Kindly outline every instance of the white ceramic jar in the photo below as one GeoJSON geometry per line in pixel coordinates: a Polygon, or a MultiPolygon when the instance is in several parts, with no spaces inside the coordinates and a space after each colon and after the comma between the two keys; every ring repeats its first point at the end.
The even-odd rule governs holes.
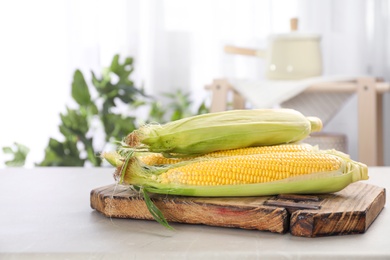
{"type": "Polygon", "coordinates": [[[225,52],[235,54],[257,56],[265,60],[265,75],[267,79],[274,80],[296,80],[313,77],[321,76],[323,71],[322,64],[322,55],[320,43],[321,37],[315,34],[304,34],[293,32],[290,33],[273,35],[269,37],[268,44],[265,50],[259,50],[230,46],[225,46],[225,52]]]}
{"type": "Polygon", "coordinates": [[[320,35],[310,34],[288,33],[290,34],[282,34],[271,36],[269,40],[269,45],[266,51],[258,51],[258,56],[263,56],[266,60],[266,69],[265,74],[267,79],[276,80],[294,80],[318,76],[322,75],[322,56],[320,44],[320,35]]]}

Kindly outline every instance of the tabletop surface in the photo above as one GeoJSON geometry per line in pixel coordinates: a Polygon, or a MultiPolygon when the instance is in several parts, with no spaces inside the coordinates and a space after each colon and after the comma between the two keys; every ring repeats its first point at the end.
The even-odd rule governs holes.
{"type": "MultiPolygon", "coordinates": [[[[363,234],[310,238],[296,237],[289,234],[280,234],[261,231],[171,223],[175,230],[168,230],[154,221],[109,218],[90,208],[90,191],[95,188],[114,183],[112,176],[113,168],[54,168],[48,167],[27,169],[18,168],[0,169],[0,259],[155,259],[234,259],[313,259],[390,259],[390,213],[386,205],[369,229],[363,234]]],[[[369,169],[370,180],[365,182],[390,189],[390,167],[373,167],[369,169]]]]}

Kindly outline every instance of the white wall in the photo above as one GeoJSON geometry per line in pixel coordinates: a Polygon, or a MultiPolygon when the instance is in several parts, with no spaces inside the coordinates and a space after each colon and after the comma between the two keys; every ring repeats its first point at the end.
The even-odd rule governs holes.
{"type": "MultiPolygon", "coordinates": [[[[102,67],[107,66],[115,53],[135,58],[135,81],[144,84],[148,92],[156,94],[178,88],[190,90],[197,104],[209,96],[203,87],[218,77],[231,77],[263,79],[264,62],[260,59],[227,55],[223,53],[223,45],[230,44],[258,48],[265,47],[268,34],[288,32],[290,18],[297,15],[300,19],[300,30],[320,33],[323,37],[324,65],[326,74],[343,73],[347,74],[368,73],[388,79],[390,54],[388,40],[390,33],[388,22],[388,1],[358,0],[323,0],[319,1],[299,0],[290,1],[228,0],[224,1],[192,0],[183,1],[177,0],[119,0],[107,1],[79,0],[60,1],[35,0],[0,1],[0,74],[1,78],[0,111],[0,147],[10,145],[15,141],[25,144],[32,149],[28,162],[29,167],[41,160],[49,137],[58,137],[59,113],[65,110],[65,105],[71,105],[70,86],[74,69],[81,69],[88,76],[91,69],[99,74],[102,67]]],[[[352,98],[326,127],[327,131],[342,131],[348,134],[351,156],[356,159],[357,145],[356,99],[352,98]]],[[[389,139],[385,138],[386,164],[390,166],[389,139]]],[[[385,132],[389,129],[389,115],[385,113],[385,132]]],[[[385,111],[389,110],[389,95],[385,96],[385,111]]],[[[6,157],[0,151],[0,167],[6,157]]]]}

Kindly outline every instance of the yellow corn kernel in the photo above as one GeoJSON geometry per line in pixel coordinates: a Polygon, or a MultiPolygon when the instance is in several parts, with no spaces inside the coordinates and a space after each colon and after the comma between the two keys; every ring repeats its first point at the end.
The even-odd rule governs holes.
{"type": "Polygon", "coordinates": [[[241,148],[229,150],[223,150],[210,153],[204,155],[199,157],[168,158],[164,157],[161,153],[153,153],[138,157],[142,162],[148,165],[154,165],[173,164],[187,160],[195,159],[206,157],[214,158],[219,157],[223,157],[245,155],[257,154],[274,153],[297,152],[313,151],[315,148],[308,144],[288,144],[284,145],[280,145],[266,146],[255,147],[241,148]]]}
{"type": "Polygon", "coordinates": [[[312,151],[315,148],[308,144],[283,144],[285,145],[281,145],[261,146],[255,147],[241,148],[229,150],[224,150],[213,152],[205,155],[203,156],[216,157],[225,157],[232,156],[247,155],[258,154],[275,153],[298,152],[312,151]]]}
{"type": "Polygon", "coordinates": [[[169,183],[193,185],[215,185],[238,184],[261,183],[283,179],[295,176],[309,174],[319,172],[327,172],[337,170],[341,168],[344,161],[340,158],[331,154],[316,152],[297,152],[295,153],[287,153],[259,154],[218,158],[207,160],[202,160],[179,167],[171,169],[161,174],[159,179],[161,183],[169,183]]]}
{"type": "Polygon", "coordinates": [[[173,164],[177,163],[181,161],[185,160],[185,158],[168,158],[159,153],[151,153],[151,154],[139,156],[139,158],[144,164],[149,165],[156,165],[173,164]]]}

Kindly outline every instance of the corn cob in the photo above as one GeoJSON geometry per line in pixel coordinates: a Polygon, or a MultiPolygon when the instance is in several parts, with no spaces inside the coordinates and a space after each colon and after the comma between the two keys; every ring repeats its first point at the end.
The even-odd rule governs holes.
{"type": "Polygon", "coordinates": [[[312,132],[320,131],[322,127],[321,119],[314,117],[306,117],[297,111],[290,109],[257,109],[253,110],[235,110],[199,115],[171,122],[164,125],[153,124],[145,125],[134,131],[124,138],[123,146],[138,151],[143,151],[163,153],[172,153],[188,155],[196,155],[210,153],[215,151],[235,149],[239,148],[257,146],[264,146],[297,142],[305,138],[312,132]]]}
{"type": "Polygon", "coordinates": [[[338,157],[325,153],[315,153],[300,152],[296,153],[257,154],[245,156],[236,156],[192,163],[176,168],[170,169],[159,176],[160,183],[170,183],[194,185],[216,185],[260,183],[269,182],[300,175],[311,174],[311,173],[337,170],[342,167],[343,161],[338,157]]]}
{"type": "MultiPolygon", "coordinates": [[[[243,155],[260,154],[270,153],[295,152],[311,151],[318,148],[312,146],[308,144],[302,143],[304,144],[287,144],[283,145],[263,146],[250,147],[244,148],[240,148],[229,150],[223,150],[210,153],[201,156],[203,157],[210,158],[222,157],[243,155]]],[[[173,164],[188,160],[200,159],[197,157],[185,157],[177,158],[165,157],[160,153],[150,153],[146,154],[142,154],[138,157],[144,164],[151,165],[156,165],[173,164]]],[[[113,165],[118,165],[117,163],[113,165]]]]}
{"type": "Polygon", "coordinates": [[[326,193],[338,191],[355,181],[368,179],[367,166],[352,160],[345,154],[333,150],[327,151],[295,152],[236,156],[217,158],[201,158],[196,161],[188,161],[163,167],[146,166],[136,157],[128,157],[125,164],[117,169],[116,176],[118,180],[119,176],[121,183],[145,187],[149,192],[167,194],[194,196],[256,196],[289,193],[326,193]]]}

